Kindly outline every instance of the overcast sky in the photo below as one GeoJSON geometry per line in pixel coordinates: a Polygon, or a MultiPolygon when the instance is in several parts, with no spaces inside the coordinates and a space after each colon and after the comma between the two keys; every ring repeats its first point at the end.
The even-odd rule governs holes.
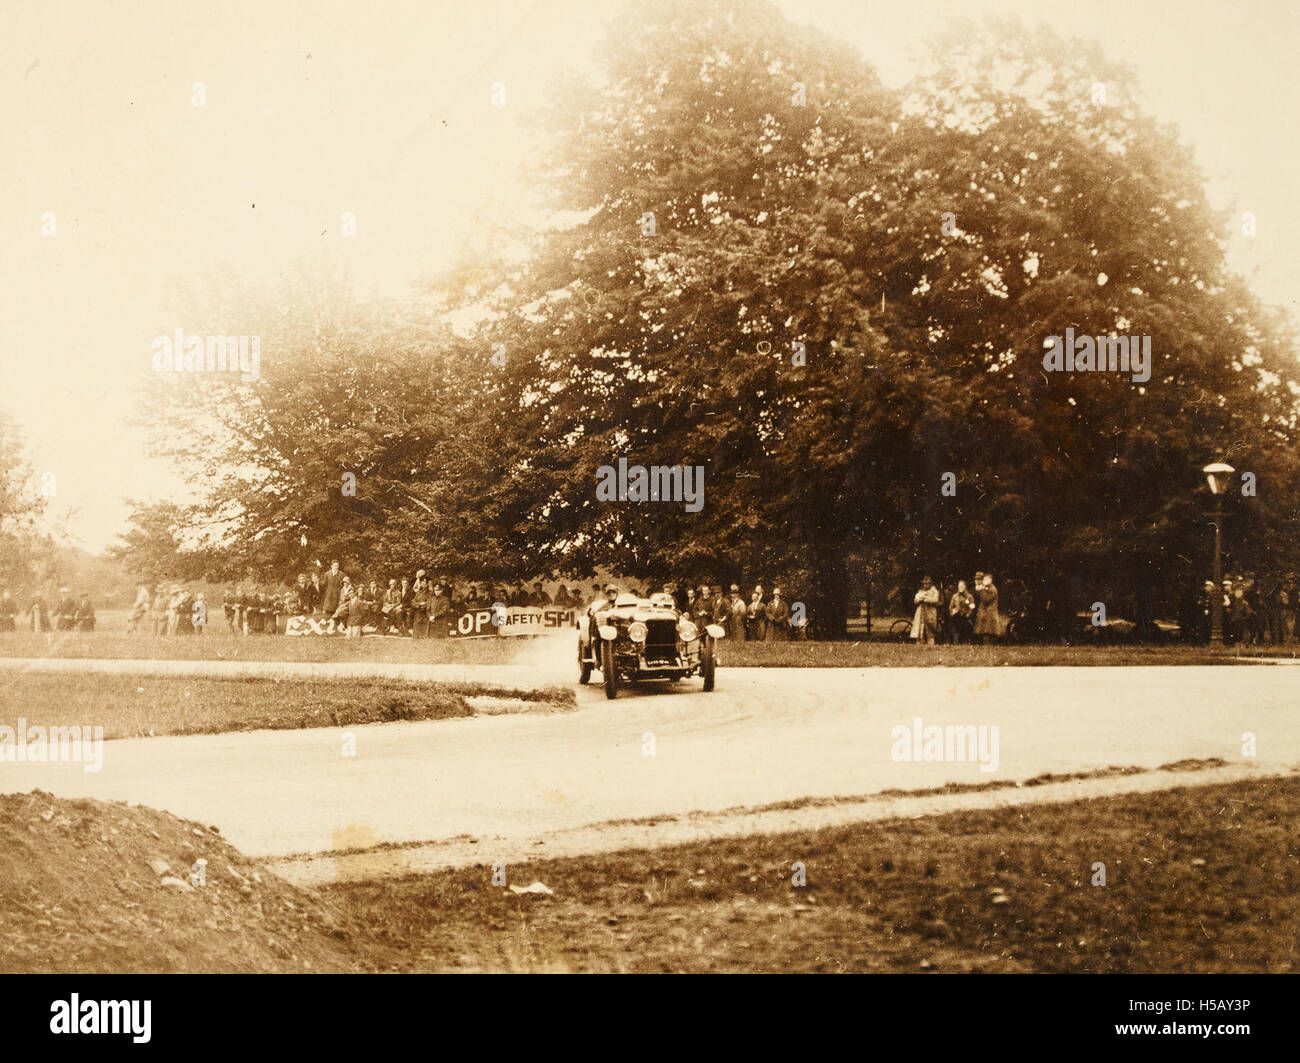
{"type": "MultiPolygon", "coordinates": [[[[164,317],[167,292],[215,268],[268,280],[319,257],[348,263],[363,293],[401,293],[437,271],[476,232],[476,220],[518,210],[522,196],[512,183],[525,132],[515,124],[520,102],[536,101],[554,75],[591,69],[607,2],[501,0],[288,4],[275,0],[207,5],[154,1],[9,4],[0,46],[0,348],[0,404],[21,423],[36,471],[56,474],[53,515],[69,514],[78,544],[97,552],[124,529],[124,496],[164,498],[182,489],[125,421],[156,334],[186,324],[164,317]],[[339,234],[343,211],[356,214],[356,238],[339,234]],[[492,83],[506,83],[506,107],[491,107],[492,83]],[[54,212],[57,235],[42,236],[44,212],[54,212]],[[203,82],[207,106],[192,105],[194,82],[203,82]]],[[[786,14],[855,45],[890,85],[913,74],[918,43],[958,16],[1014,12],[1067,34],[1094,38],[1139,69],[1145,110],[1177,126],[1197,151],[1214,205],[1257,214],[1258,236],[1235,241],[1231,260],[1267,301],[1295,306],[1300,215],[1288,200],[1300,188],[1298,14],[1281,0],[906,0],[786,0],[786,14]]]]}

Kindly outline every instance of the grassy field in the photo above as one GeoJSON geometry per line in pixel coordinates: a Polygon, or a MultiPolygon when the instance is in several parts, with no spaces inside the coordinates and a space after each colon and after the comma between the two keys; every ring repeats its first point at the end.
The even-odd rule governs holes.
{"type": "Polygon", "coordinates": [[[215,733],[252,730],[351,726],[372,723],[474,716],[466,697],[491,696],[537,703],[540,710],[558,711],[577,706],[572,688],[525,691],[498,689],[489,684],[417,683],[377,679],[276,680],[255,678],[163,677],[99,674],[0,672],[0,722],[12,726],[23,716],[29,726],[74,725],[104,726],[104,738],[215,733]]]}
{"type": "Polygon", "coordinates": [[[411,971],[852,972],[1290,972],[1300,959],[1300,782],[1289,778],[998,811],[970,811],[925,819],[516,865],[506,868],[510,884],[543,882],[554,896],[516,895],[492,884],[489,866],[322,890],[328,904],[366,928],[363,960],[371,969],[411,971]],[[795,861],[806,867],[806,886],[791,885],[795,861]],[[1092,885],[1097,861],[1106,864],[1106,885],[1092,885]]]}
{"type": "MultiPolygon", "coordinates": [[[[258,660],[305,662],[359,661],[405,663],[498,664],[525,663],[540,650],[538,638],[439,639],[367,638],[352,640],[340,638],[230,635],[223,624],[202,636],[160,637],[124,634],[125,616],[105,613],[96,632],[37,634],[26,631],[0,634],[0,657],[88,657],[132,659],[258,660]]],[[[1174,665],[1235,664],[1249,657],[1300,658],[1300,645],[1250,647],[1115,644],[1107,646],[1016,646],[1004,644],[918,646],[881,640],[834,642],[724,642],[718,647],[721,667],[814,667],[1021,666],[1174,665]]],[[[574,651],[576,631],[557,634],[561,655],[574,651]]]]}

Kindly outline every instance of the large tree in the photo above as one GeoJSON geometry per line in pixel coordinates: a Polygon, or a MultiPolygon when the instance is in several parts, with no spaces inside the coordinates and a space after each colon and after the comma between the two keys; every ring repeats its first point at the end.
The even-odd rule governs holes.
{"type": "Polygon", "coordinates": [[[1044,585],[1063,569],[1074,575],[1073,597],[1143,580],[1155,565],[1203,555],[1196,468],[1217,455],[1248,464],[1270,483],[1272,516],[1294,519],[1295,362],[1291,340],[1224,268],[1225,220],[1210,211],[1189,152],[1133,106],[1130,76],[1095,51],[1013,23],[961,28],[935,43],[936,70],[894,96],[851,53],[785,22],[772,6],[723,0],[642,7],[611,31],[606,87],[561,99],[552,118],[559,146],[541,176],[577,222],[548,233],[529,262],[501,278],[489,339],[505,343],[514,356],[504,375],[514,399],[512,493],[528,501],[529,520],[517,521],[538,554],[557,563],[618,563],[644,575],[814,572],[813,603],[833,623],[842,618],[847,556],[865,551],[913,577],[924,566],[946,576],[980,566],[1044,585]],[[1043,341],[1065,331],[1151,335],[1156,366],[1145,385],[1115,374],[1044,374],[1043,341]],[[702,464],[708,489],[704,510],[598,501],[597,469],[624,456],[633,464],[702,464]],[[1093,84],[1104,79],[1112,106],[1094,105],[1093,84]],[[956,497],[941,492],[949,472],[958,485],[956,497]]]}

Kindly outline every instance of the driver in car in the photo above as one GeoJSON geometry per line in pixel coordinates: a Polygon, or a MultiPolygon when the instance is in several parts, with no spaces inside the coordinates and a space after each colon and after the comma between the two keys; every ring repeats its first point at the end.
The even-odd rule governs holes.
{"type": "Polygon", "coordinates": [[[619,595],[619,590],[616,584],[610,583],[604,587],[604,598],[595,599],[588,608],[588,616],[594,616],[613,607],[619,595]]]}

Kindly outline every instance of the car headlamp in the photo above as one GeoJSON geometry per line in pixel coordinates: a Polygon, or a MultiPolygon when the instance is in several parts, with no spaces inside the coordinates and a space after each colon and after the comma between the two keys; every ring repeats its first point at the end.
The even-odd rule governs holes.
{"type": "Polygon", "coordinates": [[[695,640],[698,636],[698,631],[694,623],[685,619],[681,619],[678,625],[678,632],[680,639],[684,642],[689,642],[695,640]]]}
{"type": "Polygon", "coordinates": [[[636,620],[627,627],[627,637],[632,641],[638,643],[646,641],[648,633],[648,629],[645,623],[636,620]]]}

